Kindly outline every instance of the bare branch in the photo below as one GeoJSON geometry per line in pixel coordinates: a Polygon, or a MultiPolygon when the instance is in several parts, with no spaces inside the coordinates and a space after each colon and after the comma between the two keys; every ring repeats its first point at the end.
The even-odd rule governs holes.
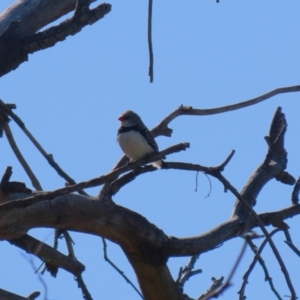
{"type": "Polygon", "coordinates": [[[296,205],[297,204],[299,203],[299,199],[300,183],[300,178],[299,176],[298,180],[297,180],[292,193],[292,203],[296,205]]]}
{"type": "MultiPolygon", "coordinates": [[[[104,17],[111,9],[111,5],[104,3],[91,10],[87,9],[78,9],[73,17],[57,26],[48,29],[42,32],[35,34],[40,29],[69,12],[75,9],[77,1],[75,0],[54,1],[42,0],[34,0],[30,1],[18,1],[0,15],[0,77],[15,69],[22,63],[28,60],[28,53],[30,53],[53,46],[56,42],[64,40],[67,36],[76,34],[85,26],[93,23],[104,17]]],[[[95,1],[91,0],[90,3],[95,1]]]]}
{"type": "Polygon", "coordinates": [[[3,176],[2,175],[1,184],[5,182],[8,182],[9,181],[12,174],[12,167],[10,166],[9,165],[6,169],[6,170],[3,176]]]}
{"type": "Polygon", "coordinates": [[[300,257],[300,250],[293,244],[292,239],[289,232],[288,226],[286,226],[286,227],[282,229],[285,235],[287,240],[285,242],[295,253],[297,255],[300,257]]]}
{"type": "Polygon", "coordinates": [[[223,276],[218,279],[217,279],[214,277],[211,278],[211,279],[213,282],[211,286],[207,291],[206,293],[201,295],[198,299],[199,300],[203,300],[208,298],[206,297],[216,290],[221,287],[223,283],[224,278],[223,276]]]}
{"type": "Polygon", "coordinates": [[[220,174],[218,178],[237,198],[246,207],[250,214],[255,220],[265,236],[280,266],[281,270],[283,273],[288,286],[291,292],[292,298],[290,299],[296,300],[297,298],[295,290],[291,281],[290,278],[288,271],[282,259],[280,254],[273,241],[260,218],[250,205],[248,203],[228,181],[220,174]]]}
{"type": "Polygon", "coordinates": [[[285,93],[298,92],[300,91],[300,85],[296,85],[298,86],[294,86],[279,88],[260,96],[246,101],[235,104],[222,107],[207,109],[195,109],[190,106],[184,106],[182,105],[165,118],[163,121],[154,128],[153,128],[151,132],[154,137],[161,135],[170,137],[172,133],[172,129],[168,128],[168,124],[172,121],[179,116],[186,115],[199,116],[203,116],[216,114],[223,113],[239,109],[253,105],[268,99],[275,96],[279,94],[285,93]]]}
{"type": "MultiPolygon", "coordinates": [[[[19,208],[3,212],[0,205],[0,239],[8,239],[22,235],[31,228],[42,227],[53,227],[68,230],[72,230],[97,235],[108,239],[120,245],[134,268],[141,284],[141,289],[145,298],[147,298],[144,292],[149,288],[162,291],[170,284],[173,292],[175,288],[171,282],[171,276],[165,264],[168,257],[193,255],[209,251],[228,240],[238,236],[241,231],[240,219],[232,219],[201,235],[190,238],[179,239],[175,237],[168,237],[158,228],[136,213],[111,202],[98,201],[94,198],[75,194],[55,198],[51,201],[40,202],[26,208],[19,208]]],[[[270,213],[260,214],[259,217],[265,226],[271,225],[276,220],[281,218],[285,219],[300,214],[300,205],[294,205],[286,209],[270,213]]],[[[163,294],[160,298],[149,297],[149,299],[160,300],[169,299],[163,294]]],[[[249,228],[257,228],[257,222],[253,220],[249,228]]],[[[181,299],[174,297],[170,299],[181,299]]],[[[167,289],[166,294],[171,290],[167,289]]],[[[20,198],[20,194],[15,196],[20,198]]]]}
{"type": "MultiPolygon", "coordinates": [[[[277,299],[282,300],[282,299],[276,289],[273,283],[272,277],[269,274],[269,272],[266,265],[264,260],[263,260],[261,256],[258,259],[258,261],[262,268],[264,272],[265,276],[265,281],[268,281],[271,289],[274,293],[277,298],[277,299]]],[[[257,252],[257,248],[255,244],[254,244],[252,240],[248,240],[248,244],[252,250],[256,255],[257,252]]]]}
{"type": "Polygon", "coordinates": [[[2,289],[0,289],[0,299],[5,300],[29,300],[27,299],[33,300],[38,297],[40,293],[38,292],[34,292],[37,296],[34,297],[36,298],[32,298],[26,297],[26,298],[12,293],[4,290],[2,289]]]}
{"type": "MultiPolygon", "coordinates": [[[[261,254],[264,248],[268,241],[267,238],[266,238],[261,245],[258,250],[255,251],[255,255],[253,260],[243,277],[243,281],[242,286],[238,293],[239,293],[239,298],[240,300],[244,300],[245,298],[245,294],[246,284],[248,283],[248,279],[251,273],[255,266],[257,261],[259,261],[261,265],[262,265],[266,275],[266,280],[268,280],[270,284],[271,288],[277,296],[278,297],[279,296],[273,285],[271,277],[268,274],[267,270],[261,257],[261,254]]],[[[274,229],[269,235],[270,237],[282,230],[278,229],[274,229]]],[[[254,249],[252,245],[250,240],[246,241],[251,245],[251,249],[254,249]]],[[[281,299],[280,296],[279,299],[281,299]]]]}
{"type": "Polygon", "coordinates": [[[91,10],[84,4],[83,6],[77,6],[73,17],[65,21],[42,32],[37,33],[31,36],[24,37],[21,41],[22,45],[22,51],[26,53],[32,53],[54,46],[57,42],[65,40],[69,36],[74,35],[83,29],[82,28],[88,25],[91,25],[104,17],[111,9],[111,4],[104,3],[91,10]]]}
{"type": "MultiPolygon", "coordinates": [[[[287,152],[284,147],[284,136],[286,131],[287,125],[284,113],[282,112],[281,107],[278,107],[274,115],[270,128],[268,140],[268,151],[264,161],[254,172],[240,194],[242,195],[251,206],[255,206],[256,199],[261,190],[268,181],[274,178],[286,184],[292,185],[295,183],[295,179],[290,175],[287,176],[285,170],[287,166],[287,152]],[[289,180],[283,180],[283,178],[287,179],[289,180]]],[[[249,217],[248,211],[242,203],[237,200],[232,215],[237,216],[246,224],[249,217]]]]}
{"type": "MultiPolygon", "coordinates": [[[[81,290],[83,295],[83,298],[86,300],[93,300],[91,295],[87,288],[82,276],[82,273],[77,273],[75,276],[75,280],[77,281],[78,285],[78,286],[81,290]]],[[[73,247],[73,242],[70,235],[69,234],[65,229],[63,232],[63,234],[65,238],[69,254],[68,256],[74,260],[77,261],[73,247]]]]}
{"type": "Polygon", "coordinates": [[[124,271],[123,271],[116,266],[109,258],[107,254],[107,244],[105,239],[103,238],[102,237],[103,249],[104,259],[124,278],[126,282],[132,286],[134,290],[138,293],[141,298],[144,299],[143,295],[140,292],[137,288],[132,282],[124,273],[124,271]]]}
{"type": "MultiPolygon", "coordinates": [[[[2,111],[6,113],[6,115],[10,116],[12,120],[16,122],[16,123],[21,129],[33,144],[48,162],[57,172],[60,176],[66,180],[70,185],[76,184],[75,180],[72,178],[64,171],[61,168],[55,161],[52,154],[48,154],[40,144],[26,127],[24,122],[12,111],[11,104],[5,104],[0,98],[0,112],[2,111]]],[[[87,195],[86,191],[81,190],[76,191],[83,195],[87,195]]],[[[13,108],[16,108],[15,104],[13,108]]]]}
{"type": "Polygon", "coordinates": [[[9,123],[4,123],[3,126],[6,136],[11,147],[17,158],[28,176],[31,181],[32,185],[36,188],[35,189],[40,191],[43,189],[42,188],[37,178],[34,174],[30,167],[21,153],[15,141],[12,133],[8,124],[9,123]]]}
{"type": "MultiPolygon", "coordinates": [[[[42,274],[40,274],[36,272],[36,268],[33,261],[32,257],[28,255],[27,257],[23,252],[22,255],[30,264],[33,270],[37,275],[38,279],[42,285],[44,289],[44,299],[46,300],[47,298],[48,293],[48,289],[47,285],[41,275],[42,274]]],[[[37,295],[36,292],[31,294],[30,295],[29,297],[33,298],[37,295]]]]}
{"type": "Polygon", "coordinates": [[[52,192],[44,192],[27,198],[22,200],[18,200],[11,202],[7,202],[0,205],[2,211],[7,210],[18,207],[26,207],[31,205],[34,203],[48,199],[49,200],[59,196],[65,195],[83,189],[98,186],[103,184],[107,182],[111,182],[113,180],[121,174],[134,169],[144,164],[148,163],[164,158],[166,155],[177,152],[182,151],[189,147],[189,143],[181,143],[170,147],[160,152],[154,154],[148,157],[143,158],[126,165],[106,175],[103,175],[97,178],[92,179],[88,181],[83,182],[56,190],[52,192]]]}
{"type": "Polygon", "coordinates": [[[188,263],[184,268],[180,268],[180,270],[178,278],[176,281],[176,282],[181,290],[183,291],[184,284],[193,276],[198,274],[202,273],[202,271],[201,269],[193,270],[196,262],[198,259],[200,255],[193,255],[188,263]]]}
{"type": "Polygon", "coordinates": [[[75,276],[82,273],[85,269],[84,265],[78,261],[61,253],[44,243],[36,239],[29,235],[25,235],[15,239],[8,240],[10,243],[37,257],[46,263],[52,266],[52,267],[61,268],[69,272],[75,276]]]}
{"type": "Polygon", "coordinates": [[[207,300],[213,298],[218,298],[218,296],[222,294],[225,290],[231,286],[231,282],[232,278],[236,271],[237,267],[238,267],[245,252],[247,244],[247,242],[245,241],[238,257],[226,281],[220,288],[216,288],[217,285],[219,284],[220,280],[216,282],[208,293],[206,293],[203,297],[203,295],[197,300],[207,300]]]}
{"type": "Polygon", "coordinates": [[[153,0],[148,0],[148,40],[149,58],[149,70],[148,74],[150,78],[150,83],[152,83],[154,78],[154,72],[153,68],[154,62],[153,48],[152,41],[152,14],[153,0]]]}

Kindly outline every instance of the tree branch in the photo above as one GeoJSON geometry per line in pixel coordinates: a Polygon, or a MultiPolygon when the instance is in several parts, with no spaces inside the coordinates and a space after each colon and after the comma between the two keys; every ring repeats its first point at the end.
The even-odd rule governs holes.
{"type": "Polygon", "coordinates": [[[177,152],[182,151],[189,147],[189,143],[181,143],[170,147],[160,152],[154,154],[148,157],[142,158],[113,171],[107,175],[103,175],[97,178],[91,179],[91,180],[72,185],[56,190],[52,192],[41,192],[25,199],[21,200],[16,200],[12,202],[7,202],[0,205],[2,211],[7,210],[18,207],[26,207],[31,205],[34,203],[48,199],[49,200],[54,198],[58,196],[65,195],[69,194],[78,190],[98,186],[108,182],[111,182],[117,177],[121,174],[134,169],[144,164],[148,163],[164,158],[166,155],[177,152]]]}
{"type": "Polygon", "coordinates": [[[63,22],[58,26],[54,26],[42,32],[34,34],[39,30],[69,12],[75,9],[77,2],[76,0],[62,0],[58,1],[40,0],[34,0],[30,1],[18,1],[0,15],[0,76],[4,75],[12,70],[16,69],[20,64],[28,60],[28,53],[32,53],[52,46],[56,44],[56,42],[64,40],[67,36],[76,34],[85,26],[93,23],[104,17],[111,9],[111,5],[104,3],[91,10],[82,8],[89,3],[94,2],[94,0],[81,2],[83,1],[78,0],[80,4],[75,12],[75,15],[70,19],[63,22]]]}
{"type": "MultiPolygon", "coordinates": [[[[43,156],[47,161],[56,171],[59,175],[67,181],[70,185],[76,184],[75,180],[68,175],[58,164],[54,159],[52,154],[48,154],[40,144],[26,127],[24,122],[12,111],[12,104],[5,104],[0,98],[0,113],[10,117],[21,129],[33,144],[43,156]]],[[[81,190],[78,190],[77,192],[84,195],[87,195],[87,193],[81,190]]],[[[14,110],[16,106],[17,105],[13,105],[14,110]]]]}
{"type": "Polygon", "coordinates": [[[184,106],[182,105],[177,109],[170,114],[154,128],[153,128],[151,132],[154,137],[160,136],[161,135],[169,137],[172,135],[172,130],[167,125],[179,116],[185,115],[198,116],[203,116],[216,114],[223,113],[247,107],[261,102],[275,96],[279,94],[285,93],[298,92],[300,91],[300,85],[296,85],[298,86],[294,86],[279,88],[267,93],[255,98],[242,102],[226,106],[216,108],[206,109],[195,109],[190,106],[184,106]]]}
{"type": "Polygon", "coordinates": [[[12,293],[4,290],[2,289],[0,289],[0,299],[5,300],[33,300],[37,298],[40,294],[40,292],[34,292],[27,297],[26,298],[12,293]]]}
{"type": "Polygon", "coordinates": [[[50,264],[52,267],[61,268],[69,272],[75,276],[80,275],[85,269],[84,265],[78,261],[59,252],[53,248],[29,235],[25,235],[18,238],[9,240],[10,243],[37,257],[47,264],[50,264]]]}

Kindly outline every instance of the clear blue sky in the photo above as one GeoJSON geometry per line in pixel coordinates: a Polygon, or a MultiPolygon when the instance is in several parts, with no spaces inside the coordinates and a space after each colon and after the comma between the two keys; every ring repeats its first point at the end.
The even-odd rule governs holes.
{"type": "MultiPolygon", "coordinates": [[[[299,84],[300,54],[299,32],[300,26],[300,1],[221,1],[218,5],[213,1],[154,1],[153,22],[153,40],[155,60],[154,83],[150,84],[148,78],[147,21],[147,1],[112,1],[112,12],[102,20],[53,47],[30,56],[29,61],[0,79],[0,98],[5,102],[17,104],[17,113],[48,153],[52,153],[60,166],[77,181],[87,180],[110,171],[122,154],[116,142],[116,132],[119,125],[118,116],[128,108],[139,113],[151,129],[168,114],[182,104],[200,108],[218,107],[250,99],[277,88],[299,84]]],[[[289,125],[286,137],[286,147],[289,155],[288,170],[296,177],[300,175],[299,110],[299,93],[277,96],[255,106],[229,113],[205,117],[180,117],[170,125],[174,131],[172,138],[159,137],[157,141],[161,149],[180,142],[191,142],[191,148],[185,152],[171,156],[169,160],[199,163],[208,166],[219,165],[233,149],[237,151],[223,175],[240,191],[251,174],[264,160],[267,148],[264,136],[268,134],[270,122],[277,107],[282,106],[289,125]]],[[[208,179],[199,173],[199,192],[195,192],[195,173],[163,170],[140,177],[120,191],[113,201],[143,215],[169,235],[183,237],[199,235],[227,220],[230,216],[235,199],[230,193],[224,194],[222,184],[213,179],[210,197],[206,197],[210,189],[208,179]]],[[[140,299],[136,292],[104,261],[101,238],[72,232],[77,258],[87,266],[83,276],[94,299],[140,299]]],[[[1,288],[26,296],[37,289],[44,294],[43,286],[33,271],[29,259],[37,267],[41,262],[35,257],[30,258],[7,242],[2,242],[0,265],[5,272],[0,273],[1,288]]],[[[227,276],[242,246],[242,240],[237,238],[214,251],[201,255],[196,267],[202,269],[202,274],[190,279],[184,288],[191,297],[197,298],[211,286],[211,277],[227,276]]],[[[40,180],[44,190],[52,190],[64,186],[64,180],[58,177],[16,126],[11,123],[15,137],[25,157],[40,180]]],[[[272,180],[260,194],[255,208],[258,212],[273,211],[289,206],[292,188],[272,180]]],[[[83,299],[71,274],[60,269],[56,280],[47,273],[42,277],[48,288],[48,300],[83,299]]],[[[266,282],[261,268],[257,266],[250,278],[246,291],[247,299],[276,299],[266,282]]],[[[299,280],[300,260],[284,243],[284,237],[280,232],[274,239],[288,268],[296,290],[300,294],[299,280]]],[[[23,181],[31,188],[29,180],[12,153],[4,137],[1,144],[0,172],[4,172],[7,165],[13,166],[13,181],[23,181]]],[[[268,246],[263,254],[277,290],[282,297],[290,294],[282,273],[268,246]]],[[[236,299],[245,272],[253,256],[248,248],[230,289],[220,299],[236,299]]],[[[135,275],[118,245],[108,244],[109,257],[136,283],[135,275]]],[[[28,232],[50,245],[53,241],[53,229],[36,229],[28,232]]],[[[295,244],[300,247],[299,227],[300,217],[288,221],[295,244]]],[[[189,258],[170,259],[169,265],[175,278],[180,266],[184,266],[189,258]]],[[[0,4],[1,11],[15,1],[2,0],[0,4]]],[[[60,241],[59,251],[65,252],[64,242],[60,241]]],[[[99,188],[87,190],[94,196],[99,188]]]]}

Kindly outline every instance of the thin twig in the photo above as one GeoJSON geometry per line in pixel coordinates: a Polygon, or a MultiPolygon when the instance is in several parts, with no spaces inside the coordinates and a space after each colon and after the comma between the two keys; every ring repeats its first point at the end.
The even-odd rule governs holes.
{"type": "Polygon", "coordinates": [[[298,180],[297,180],[293,190],[291,199],[293,204],[297,204],[299,203],[299,199],[300,183],[300,178],[299,176],[298,180]]]}
{"type": "Polygon", "coordinates": [[[2,183],[8,182],[9,181],[12,174],[12,167],[10,166],[8,166],[5,171],[5,172],[2,177],[1,182],[2,183]]]}
{"type": "Polygon", "coordinates": [[[197,171],[196,173],[196,177],[195,181],[196,179],[195,192],[197,192],[198,184],[198,177],[199,171],[197,171]]]}
{"type": "Polygon", "coordinates": [[[216,298],[222,293],[229,287],[231,286],[231,282],[232,278],[236,271],[237,267],[238,267],[243,256],[245,252],[247,245],[246,241],[245,241],[238,257],[228,277],[226,281],[220,288],[216,289],[214,289],[203,295],[198,298],[198,300],[207,300],[213,298],[213,297],[216,298]]]}
{"type": "Polygon", "coordinates": [[[126,282],[132,286],[134,290],[138,293],[141,298],[144,299],[143,295],[140,292],[130,280],[124,273],[122,270],[121,270],[108,258],[107,253],[107,246],[106,241],[103,237],[102,239],[103,247],[104,259],[124,278],[126,282]]]}
{"type": "Polygon", "coordinates": [[[283,261],[279,252],[264,225],[257,214],[254,210],[248,203],[245,198],[241,196],[238,192],[221,173],[214,177],[218,178],[227,188],[229,190],[233,193],[235,197],[245,205],[251,215],[255,220],[265,236],[280,266],[281,270],[283,273],[288,286],[291,292],[291,300],[296,300],[297,298],[295,290],[292,283],[287,269],[283,261]]]}
{"type": "Polygon", "coordinates": [[[12,149],[23,168],[31,181],[31,182],[35,189],[40,191],[43,189],[42,188],[37,178],[34,174],[30,167],[21,153],[15,141],[12,133],[8,124],[9,123],[3,123],[3,128],[6,135],[8,141],[12,149]]]}
{"type": "Polygon", "coordinates": [[[193,270],[196,263],[200,255],[201,254],[196,254],[198,255],[193,255],[187,265],[183,268],[181,266],[178,277],[176,281],[177,284],[181,291],[183,291],[183,288],[184,284],[193,276],[202,273],[202,271],[201,269],[193,270]]]}
{"type": "MultiPolygon", "coordinates": [[[[207,291],[206,293],[201,295],[198,299],[199,300],[207,299],[207,297],[206,297],[208,293],[212,294],[211,293],[216,290],[222,286],[224,280],[224,276],[222,276],[218,279],[217,279],[214,277],[211,278],[211,279],[213,282],[211,286],[207,291]]],[[[218,297],[217,295],[216,298],[218,297]]]]}
{"type": "Polygon", "coordinates": [[[286,227],[282,229],[285,235],[287,240],[285,241],[284,241],[296,254],[297,255],[300,257],[300,250],[293,244],[292,239],[290,235],[288,227],[286,227]]]}
{"type": "MultiPolygon", "coordinates": [[[[81,274],[76,274],[75,277],[76,282],[77,280],[78,285],[82,292],[83,296],[84,299],[87,300],[93,300],[93,299],[90,293],[87,288],[86,284],[84,282],[83,278],[81,274]]],[[[67,231],[64,231],[63,234],[65,238],[68,250],[69,256],[76,260],[77,260],[75,254],[73,247],[74,242],[73,241],[70,235],[67,231]]]]}
{"type": "MultiPolygon", "coordinates": [[[[271,289],[274,293],[278,300],[282,300],[282,299],[277,291],[274,286],[272,278],[269,274],[269,272],[265,263],[265,262],[261,256],[259,256],[258,261],[262,268],[264,272],[265,276],[265,281],[268,281],[271,289]]],[[[256,255],[257,251],[257,246],[253,243],[252,239],[248,239],[247,241],[249,246],[250,246],[251,249],[256,255]]],[[[248,282],[248,278],[246,282],[247,284],[248,282]]]]}
{"type": "Polygon", "coordinates": [[[152,40],[152,16],[153,4],[153,0],[148,0],[148,40],[149,58],[149,72],[148,74],[150,78],[150,83],[154,82],[153,81],[154,73],[154,67],[153,69],[154,61],[153,49],[152,40]]]}
{"type": "MultiPolygon", "coordinates": [[[[44,300],[47,300],[48,288],[46,283],[40,274],[35,272],[37,275],[38,279],[41,283],[44,289],[44,300]]],[[[22,253],[22,255],[30,264],[33,270],[35,271],[36,268],[33,261],[32,257],[30,255],[26,255],[22,253]]]]}
{"type": "MultiPolygon", "coordinates": [[[[251,273],[255,266],[257,261],[262,261],[261,254],[265,246],[268,242],[267,237],[262,243],[258,250],[257,250],[252,262],[243,277],[243,282],[240,291],[238,292],[239,294],[239,298],[240,300],[244,300],[245,298],[245,292],[246,284],[248,283],[248,279],[251,273]]],[[[272,231],[271,231],[269,235],[270,237],[274,235],[276,233],[282,230],[277,228],[272,231]]],[[[275,289],[272,288],[273,284],[272,286],[270,279],[269,281],[270,285],[272,290],[273,290],[279,300],[280,299],[281,299],[279,295],[275,289]]],[[[250,244],[249,241],[246,240],[247,243],[250,244]]],[[[266,275],[269,273],[265,273],[266,275]]],[[[266,278],[267,280],[267,275],[266,278]]]]}
{"type": "MultiPolygon", "coordinates": [[[[53,157],[53,155],[47,153],[45,150],[31,133],[26,127],[24,122],[14,113],[10,107],[2,101],[0,100],[1,109],[4,110],[7,115],[9,115],[12,120],[16,123],[29,139],[38,150],[52,167],[56,170],[59,175],[67,181],[70,185],[76,184],[75,180],[69,176],[66,172],[62,170],[60,166],[56,163],[53,157]]],[[[79,189],[78,193],[83,195],[87,195],[86,191],[80,190],[79,189]]]]}

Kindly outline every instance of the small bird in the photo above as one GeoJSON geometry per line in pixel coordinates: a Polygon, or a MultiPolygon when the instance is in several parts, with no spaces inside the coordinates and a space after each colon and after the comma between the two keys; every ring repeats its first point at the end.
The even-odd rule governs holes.
{"type": "MultiPolygon", "coordinates": [[[[158,151],[158,147],[156,142],[148,129],[141,120],[140,116],[131,110],[127,110],[118,118],[121,122],[121,126],[119,127],[118,132],[117,139],[122,150],[126,156],[133,160],[137,160],[147,155],[158,151]]],[[[153,166],[160,169],[162,165],[162,161],[160,160],[152,163],[153,166]]]]}

